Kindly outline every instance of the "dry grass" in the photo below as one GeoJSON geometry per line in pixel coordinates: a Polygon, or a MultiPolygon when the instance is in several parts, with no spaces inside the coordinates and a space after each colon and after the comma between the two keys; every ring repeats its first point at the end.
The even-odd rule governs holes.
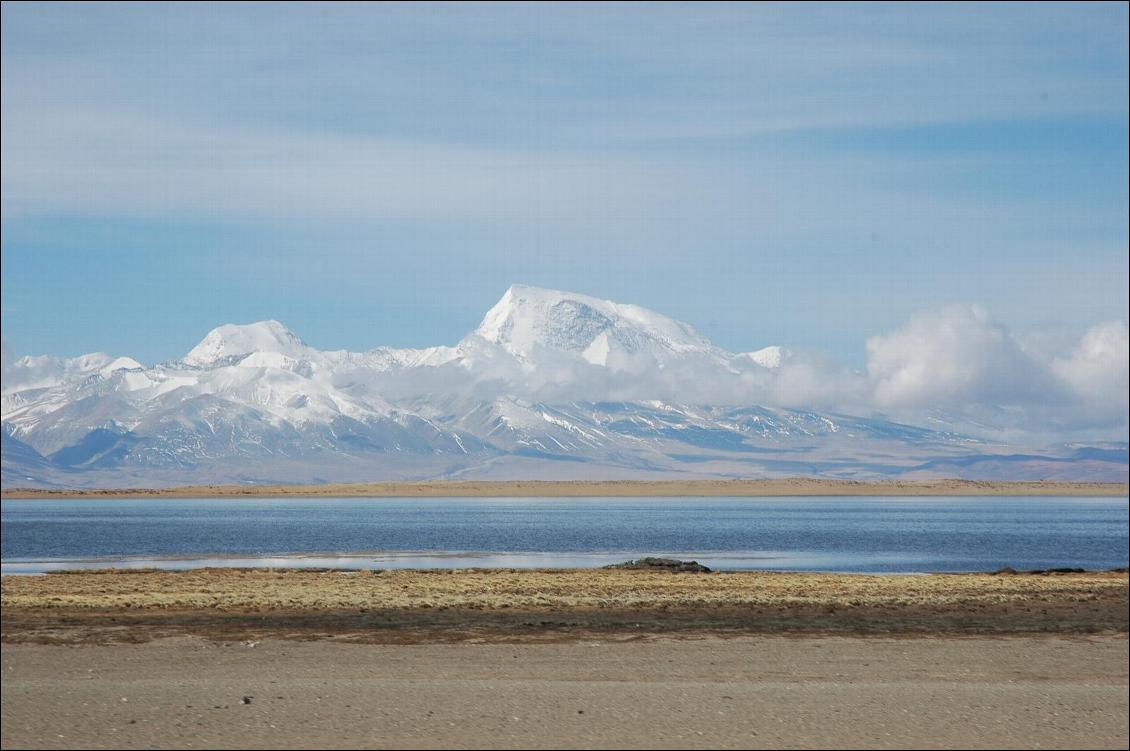
{"type": "Polygon", "coordinates": [[[997,576],[987,575],[872,576],[754,572],[697,575],[660,572],[599,570],[473,570],[353,572],[251,569],[208,569],[182,572],[156,571],[114,571],[3,577],[2,586],[3,609],[210,609],[220,611],[306,610],[315,611],[370,609],[555,610],[605,608],[649,610],[751,606],[852,608],[882,606],[979,607],[1005,603],[1084,602],[1101,598],[1127,598],[1128,575],[1119,573],[997,576]]]}

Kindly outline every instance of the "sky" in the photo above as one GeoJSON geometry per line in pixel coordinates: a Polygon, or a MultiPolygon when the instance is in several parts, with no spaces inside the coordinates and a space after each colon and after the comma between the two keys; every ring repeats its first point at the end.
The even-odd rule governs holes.
{"type": "Polygon", "coordinates": [[[915,326],[963,309],[1029,347],[1058,341],[1064,357],[1095,327],[1128,319],[1128,13],[1126,4],[898,5],[596,5],[4,4],[2,14],[2,315],[4,344],[17,354],[107,352],[153,363],[183,355],[216,325],[276,318],[320,349],[453,344],[472,329],[511,284],[525,283],[643,305],[690,324],[730,352],[776,344],[819,351],[859,369],[875,365],[874,343],[916,348],[915,326]]]}

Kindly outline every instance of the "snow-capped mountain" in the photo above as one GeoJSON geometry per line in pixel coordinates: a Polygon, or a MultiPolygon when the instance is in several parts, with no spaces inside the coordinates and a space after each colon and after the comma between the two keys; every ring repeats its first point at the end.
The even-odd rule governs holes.
{"type": "Polygon", "coordinates": [[[472,335],[498,346],[524,363],[534,363],[546,352],[575,354],[588,363],[615,368],[641,358],[659,364],[682,357],[703,356],[724,359],[728,356],[688,325],[635,305],[626,305],[582,295],[517,285],[511,287],[488,313],[472,335]]]}
{"type": "Polygon", "coordinates": [[[214,329],[181,360],[184,364],[199,367],[209,367],[228,359],[258,354],[300,359],[317,353],[308,347],[292,332],[277,321],[269,320],[245,325],[224,325],[214,329]]]}
{"type": "Polygon", "coordinates": [[[564,292],[515,285],[489,310],[478,327],[455,345],[418,349],[376,348],[367,352],[318,351],[277,321],[218,326],[180,359],[147,368],[129,358],[98,354],[69,359],[25,356],[5,368],[2,397],[4,485],[150,485],[227,481],[346,481],[438,477],[613,477],[822,475],[861,478],[952,474],[976,475],[985,459],[1000,476],[1078,476],[1125,479],[1125,447],[1081,458],[1066,450],[1035,455],[950,432],[918,428],[878,418],[761,406],[774,378],[786,378],[793,353],[776,345],[740,355],[723,351],[688,325],[643,308],[564,292]]]}

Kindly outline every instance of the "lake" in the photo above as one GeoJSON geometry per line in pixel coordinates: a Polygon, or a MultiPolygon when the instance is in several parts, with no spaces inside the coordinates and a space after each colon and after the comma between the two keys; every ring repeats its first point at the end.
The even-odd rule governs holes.
{"type": "Polygon", "coordinates": [[[692,558],[718,569],[806,570],[885,573],[1074,567],[1101,569],[1127,566],[1127,498],[962,497],[790,498],[663,498],[191,499],[106,499],[2,500],[2,573],[38,573],[52,570],[111,566],[181,568],[224,565],[371,568],[532,567],[589,567],[652,554],[692,558]]]}

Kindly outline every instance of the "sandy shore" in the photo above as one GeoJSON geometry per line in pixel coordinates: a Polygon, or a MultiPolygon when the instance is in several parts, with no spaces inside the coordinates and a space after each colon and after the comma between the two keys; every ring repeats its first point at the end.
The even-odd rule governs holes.
{"type": "Polygon", "coordinates": [[[137,497],[146,498],[278,496],[305,497],[631,497],[648,496],[671,497],[884,496],[1127,496],[1128,483],[1014,482],[992,482],[949,480],[866,482],[803,478],[760,480],[624,481],[441,481],[303,485],[205,485],[158,489],[134,488],[97,490],[65,489],[48,490],[11,488],[1,490],[3,498],[25,498],[137,497]]]}
{"type": "Polygon", "coordinates": [[[1127,743],[1127,642],[1125,636],[1057,637],[1042,636],[901,638],[745,637],[732,638],[601,640],[546,644],[357,645],[322,641],[217,642],[185,637],[136,645],[61,647],[4,644],[2,650],[3,748],[565,748],[1009,748],[1125,748],[1127,743]]]}
{"type": "Polygon", "coordinates": [[[2,577],[2,637],[5,642],[84,643],[133,642],[186,634],[216,639],[325,638],[390,643],[473,641],[563,641],[591,636],[783,633],[908,634],[1126,633],[1128,629],[1128,581],[1126,573],[880,576],[754,572],[695,574],[623,570],[394,570],[378,572],[247,569],[202,569],[189,571],[117,570],[2,577]]]}
{"type": "Polygon", "coordinates": [[[3,747],[456,748],[731,748],[1126,747],[1128,580],[1125,573],[880,576],[747,572],[710,574],[623,570],[550,570],[346,571],[205,569],[181,572],[119,570],[2,577],[3,747]]]}

